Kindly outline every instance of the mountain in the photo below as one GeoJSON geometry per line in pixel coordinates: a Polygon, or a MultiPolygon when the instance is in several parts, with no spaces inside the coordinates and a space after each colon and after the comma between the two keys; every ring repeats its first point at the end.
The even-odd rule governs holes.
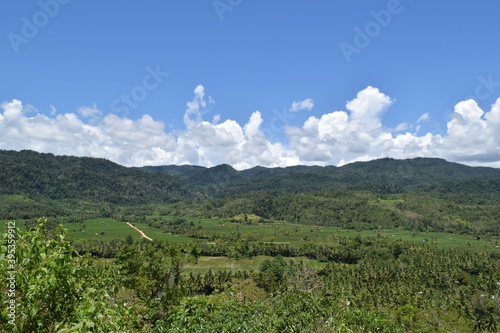
{"type": "Polygon", "coordinates": [[[180,179],[197,186],[209,186],[223,184],[228,184],[237,181],[243,178],[240,173],[231,166],[226,164],[223,164],[209,168],[199,169],[194,169],[187,172],[184,175],[180,176],[180,179]]]}
{"type": "Polygon", "coordinates": [[[207,198],[194,205],[190,202],[175,203],[172,212],[178,215],[225,218],[237,221],[242,214],[256,215],[264,219],[356,229],[401,228],[417,231],[438,231],[500,235],[500,169],[467,166],[435,158],[420,158],[401,160],[386,158],[367,162],[356,162],[339,167],[331,166],[298,166],[283,168],[266,168],[258,166],[247,170],[237,171],[228,166],[190,170],[174,169],[182,179],[205,193],[207,198]]]}
{"type": "Polygon", "coordinates": [[[124,205],[133,205],[153,203],[169,203],[192,197],[193,193],[185,183],[165,173],[149,173],[119,165],[104,159],[84,157],[58,156],[25,150],[20,152],[10,151],[0,151],[0,195],[20,195],[33,199],[43,199],[56,200],[77,199],[86,201],[124,205]]]}
{"type": "Polygon", "coordinates": [[[26,150],[20,152],[0,150],[0,195],[24,195],[31,198],[47,198],[52,200],[71,199],[80,199],[126,205],[156,203],[169,203],[187,199],[199,198],[200,191],[209,196],[223,197],[252,192],[272,190],[284,193],[302,193],[314,191],[349,189],[383,189],[394,192],[401,191],[432,190],[461,187],[461,182],[476,182],[500,178],[500,169],[481,167],[471,167],[435,158],[420,158],[401,160],[387,158],[365,162],[356,162],[339,167],[331,166],[296,166],[281,168],[267,168],[259,166],[250,169],[238,171],[226,164],[211,167],[189,166],[150,166],[138,168],[128,168],[104,159],[84,157],[58,156],[26,150]]]}
{"type": "Polygon", "coordinates": [[[183,165],[179,166],[175,165],[166,165],[162,166],[146,166],[138,168],[135,168],[144,171],[153,173],[154,172],[163,172],[175,177],[182,177],[182,175],[190,171],[199,169],[203,169],[205,168],[201,166],[187,165],[183,165]]]}
{"type": "Polygon", "coordinates": [[[253,191],[276,190],[287,192],[305,192],[323,190],[332,190],[349,188],[368,189],[380,188],[386,191],[397,191],[421,189],[434,183],[450,181],[469,181],[500,178],[500,169],[481,167],[471,167],[436,158],[419,158],[400,160],[386,158],[365,162],[356,162],[339,167],[331,166],[296,166],[281,168],[267,168],[259,166],[246,170],[238,171],[227,165],[222,165],[210,168],[181,166],[167,166],[157,167],[153,170],[149,167],[139,168],[146,171],[165,172],[191,184],[203,188],[213,196],[222,197],[235,195],[253,191]]]}
{"type": "Polygon", "coordinates": [[[471,167],[457,163],[449,162],[443,159],[435,158],[418,158],[402,160],[397,160],[390,158],[384,158],[367,162],[357,162],[343,166],[342,170],[354,175],[364,175],[366,181],[370,182],[389,183],[396,183],[401,186],[414,186],[434,183],[444,181],[457,181],[481,179],[500,177],[500,169],[484,167],[471,167]]]}
{"type": "Polygon", "coordinates": [[[401,160],[387,158],[365,162],[358,162],[341,166],[297,166],[281,168],[256,167],[239,171],[226,164],[210,167],[188,166],[165,166],[130,168],[103,159],[83,157],[58,156],[26,151],[0,151],[0,219],[15,218],[31,218],[45,216],[65,216],[77,221],[90,217],[125,216],[129,219],[157,214],[164,215],[231,218],[243,214],[254,214],[264,219],[352,228],[403,228],[422,231],[444,231],[494,233],[500,234],[500,169],[468,166],[433,158],[420,158],[401,160]]]}

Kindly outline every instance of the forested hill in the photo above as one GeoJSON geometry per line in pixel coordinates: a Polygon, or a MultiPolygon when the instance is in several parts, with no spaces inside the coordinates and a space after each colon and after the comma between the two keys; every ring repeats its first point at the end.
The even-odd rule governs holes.
{"type": "Polygon", "coordinates": [[[252,214],[263,219],[280,220],[308,224],[334,225],[351,228],[359,227],[372,228],[376,226],[395,227],[423,230],[454,230],[472,232],[500,232],[500,169],[467,166],[438,159],[420,158],[404,160],[384,159],[349,164],[341,167],[298,166],[283,168],[256,167],[239,171],[225,164],[209,168],[194,166],[167,166],[130,168],[102,159],[83,157],[57,156],[29,151],[0,151],[0,219],[33,218],[45,216],[64,216],[76,220],[93,217],[145,216],[154,214],[228,218],[232,219],[242,214],[252,214]]]}
{"type": "Polygon", "coordinates": [[[125,205],[156,203],[169,203],[198,197],[202,192],[209,197],[223,197],[263,190],[277,190],[283,193],[291,193],[330,190],[346,189],[394,192],[421,190],[434,190],[455,192],[463,184],[481,190],[473,182],[500,179],[500,169],[480,167],[471,167],[434,158],[420,158],[404,160],[398,160],[386,158],[367,162],[357,162],[340,167],[298,166],[282,168],[267,168],[258,166],[250,169],[239,171],[226,164],[209,168],[197,166],[167,166],[132,168],[125,167],[104,159],[84,157],[58,156],[25,150],[20,152],[0,150],[0,195],[24,195],[30,198],[47,198],[52,200],[71,199],[79,199],[125,205]]]}
{"type": "Polygon", "coordinates": [[[350,189],[363,189],[393,192],[405,190],[422,190],[434,184],[445,182],[482,181],[491,179],[500,178],[500,169],[481,167],[471,167],[435,158],[419,158],[403,160],[386,158],[378,160],[348,164],[341,167],[329,166],[322,167],[316,166],[297,166],[282,168],[265,168],[260,166],[245,170],[238,171],[227,165],[221,165],[209,168],[188,166],[174,166],[144,167],[139,169],[153,173],[167,173],[195,186],[205,187],[211,195],[221,197],[261,190],[270,190],[274,189],[286,192],[305,192],[323,190],[350,189]]]}
{"type": "Polygon", "coordinates": [[[439,231],[484,234],[500,234],[500,169],[480,167],[471,167],[434,158],[420,158],[400,160],[386,158],[367,162],[357,162],[340,167],[298,166],[283,168],[271,168],[257,167],[239,172],[227,164],[209,168],[182,166],[147,167],[142,169],[147,171],[173,174],[205,193],[207,200],[194,205],[190,202],[174,203],[168,213],[178,215],[225,218],[231,221],[269,220],[329,226],[335,226],[352,229],[397,228],[419,231],[439,231]]]}
{"type": "Polygon", "coordinates": [[[74,199],[92,202],[126,205],[146,204],[151,202],[162,203],[168,203],[192,197],[193,195],[189,188],[181,181],[167,174],[161,173],[153,174],[122,166],[104,159],[81,157],[57,156],[24,150],[20,152],[12,151],[0,151],[0,195],[16,195],[38,200],[61,200],[74,199]]]}

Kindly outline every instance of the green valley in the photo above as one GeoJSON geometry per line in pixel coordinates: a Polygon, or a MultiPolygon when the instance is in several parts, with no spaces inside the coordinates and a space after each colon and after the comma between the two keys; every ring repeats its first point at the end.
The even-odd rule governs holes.
{"type": "Polygon", "coordinates": [[[58,156],[27,151],[0,151],[0,214],[2,235],[0,250],[0,295],[2,332],[413,332],[498,332],[500,326],[500,170],[466,166],[437,159],[379,160],[349,164],[341,167],[300,166],[285,168],[255,168],[239,171],[226,164],[214,167],[172,166],[128,168],[100,159],[58,156]]]}

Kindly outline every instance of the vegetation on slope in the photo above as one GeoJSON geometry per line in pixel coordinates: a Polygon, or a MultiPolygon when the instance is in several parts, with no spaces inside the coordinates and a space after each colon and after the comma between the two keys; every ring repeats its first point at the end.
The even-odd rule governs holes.
{"type": "Polygon", "coordinates": [[[12,151],[0,151],[0,202],[4,203],[0,212],[3,218],[36,217],[47,216],[63,216],[79,210],[87,211],[109,209],[113,206],[135,206],[156,203],[169,203],[192,197],[193,195],[187,186],[175,178],[163,173],[147,173],[131,168],[127,168],[103,159],[80,157],[58,156],[27,151],[16,152],[12,151]]]}
{"type": "Polygon", "coordinates": [[[491,233],[500,235],[500,169],[470,167],[437,159],[420,158],[408,160],[385,159],[349,164],[342,167],[310,167],[268,168],[258,167],[237,172],[229,164],[208,168],[189,166],[172,166],[137,168],[127,168],[102,159],[57,156],[26,151],[18,152],[0,151],[0,218],[20,218],[31,219],[47,216],[79,221],[89,218],[112,217],[119,219],[130,219],[155,213],[186,216],[230,218],[243,214],[253,214],[267,220],[283,220],[297,223],[341,227],[353,229],[398,228],[419,231],[440,231],[479,234],[491,233]]]}
{"type": "MultiPolygon", "coordinates": [[[[219,332],[448,332],[497,332],[500,327],[499,256],[495,254],[456,249],[446,250],[399,240],[374,237],[335,238],[327,245],[296,248],[297,254],[320,258],[328,264],[317,270],[296,260],[290,260],[284,256],[286,248],[278,245],[272,259],[264,259],[257,271],[208,271],[203,274],[183,273],[183,266],[195,262],[202,251],[195,243],[180,245],[155,241],[133,241],[131,237],[115,243],[116,259],[110,264],[104,264],[87,255],[78,254],[66,240],[62,230],[48,231],[43,221],[35,229],[24,231],[4,232],[0,245],[0,278],[6,282],[13,275],[15,282],[0,284],[0,304],[13,304],[13,310],[6,306],[1,309],[0,328],[2,332],[219,332]],[[16,237],[13,263],[8,262],[11,247],[12,233],[16,237]]],[[[247,247],[240,247],[240,255],[247,256],[259,246],[267,248],[258,242],[247,242],[247,247]]]]}

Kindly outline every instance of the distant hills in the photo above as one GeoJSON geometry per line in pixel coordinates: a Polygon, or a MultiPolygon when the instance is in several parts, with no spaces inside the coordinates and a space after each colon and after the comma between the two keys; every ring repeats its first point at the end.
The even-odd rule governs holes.
{"type": "Polygon", "coordinates": [[[268,219],[310,224],[334,225],[352,228],[401,227],[409,229],[469,232],[500,232],[500,169],[481,167],[471,167],[434,158],[420,158],[401,160],[387,158],[365,162],[358,162],[341,166],[297,166],[281,168],[256,167],[239,171],[226,164],[210,167],[169,165],[128,168],[104,159],[84,157],[58,156],[30,151],[0,151],[0,219],[13,218],[31,218],[43,216],[67,216],[76,219],[92,216],[126,215],[129,219],[133,216],[160,214],[230,218],[244,214],[253,214],[268,219]]]}
{"type": "Polygon", "coordinates": [[[304,192],[316,190],[328,190],[344,188],[371,188],[376,187],[391,188],[395,191],[423,189],[433,183],[449,181],[470,181],[500,178],[500,169],[484,167],[471,167],[435,158],[419,158],[403,160],[386,158],[365,162],[357,162],[340,167],[330,166],[296,166],[280,168],[267,168],[259,166],[247,170],[237,171],[229,165],[225,164],[209,168],[196,166],[177,166],[143,167],[138,169],[153,173],[161,172],[177,177],[181,180],[194,186],[204,187],[213,195],[221,197],[243,193],[251,191],[277,189],[287,192],[304,192]]]}

